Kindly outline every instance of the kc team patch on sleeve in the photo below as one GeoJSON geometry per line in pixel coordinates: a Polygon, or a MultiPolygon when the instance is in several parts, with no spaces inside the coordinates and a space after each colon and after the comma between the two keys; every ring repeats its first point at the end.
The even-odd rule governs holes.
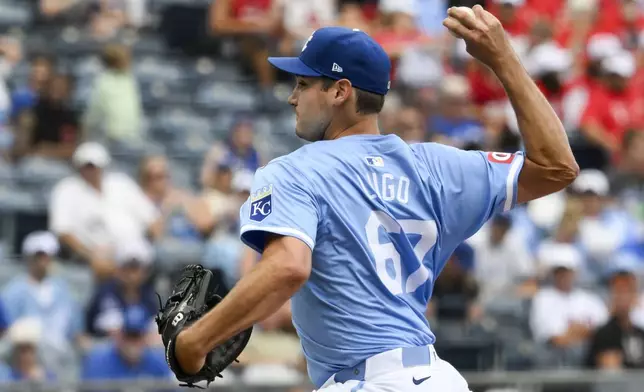
{"type": "Polygon", "coordinates": [[[272,213],[272,191],[273,187],[272,185],[268,185],[256,191],[255,193],[251,195],[250,212],[250,219],[257,222],[261,222],[272,213]]]}

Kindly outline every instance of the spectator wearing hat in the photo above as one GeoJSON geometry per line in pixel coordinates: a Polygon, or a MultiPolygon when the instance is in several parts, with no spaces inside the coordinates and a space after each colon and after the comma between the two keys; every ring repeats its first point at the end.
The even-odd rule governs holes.
{"type": "Polygon", "coordinates": [[[591,368],[612,370],[625,368],[644,369],[644,330],[633,322],[633,314],[638,302],[638,281],[633,266],[621,265],[611,270],[609,276],[610,300],[610,318],[608,322],[597,329],[591,337],[587,360],[587,366],[591,368]]]}
{"type": "Polygon", "coordinates": [[[27,273],[14,277],[3,289],[1,297],[11,324],[22,318],[29,317],[38,320],[47,331],[47,338],[42,342],[45,349],[45,359],[47,366],[58,373],[69,371],[65,367],[73,358],[73,348],[75,344],[81,337],[82,322],[79,316],[79,305],[74,299],[70,290],[62,278],[50,274],[53,257],[59,252],[59,245],[55,236],[48,232],[32,232],[23,240],[22,253],[27,269],[27,273]]]}
{"type": "Polygon", "coordinates": [[[227,167],[231,169],[231,174],[239,170],[247,170],[253,173],[261,166],[265,164],[256,148],[254,144],[254,136],[255,132],[254,125],[251,119],[246,117],[239,117],[235,121],[229,132],[227,139],[224,143],[215,143],[206,155],[202,166],[200,175],[201,185],[205,188],[213,188],[218,166],[227,167]]]}
{"type": "MultiPolygon", "coordinates": [[[[586,41],[587,37],[583,36],[583,40],[580,44],[582,49],[577,50],[573,44],[562,42],[561,36],[557,41],[561,46],[571,48],[570,52],[575,56],[576,62],[581,61],[580,67],[583,71],[567,82],[565,92],[562,98],[562,110],[566,115],[564,125],[567,131],[572,135],[580,129],[582,116],[588,104],[591,95],[595,95],[594,91],[603,89],[602,80],[603,72],[601,66],[603,60],[618,54],[624,49],[619,36],[603,33],[591,35],[586,41]],[[580,51],[582,55],[577,55],[580,51]]],[[[593,160],[595,152],[589,146],[583,145],[573,145],[574,149],[582,150],[575,154],[579,156],[584,153],[589,155],[588,160],[593,160]],[[586,148],[591,150],[585,153],[586,148]]],[[[586,12],[595,13],[599,7],[591,8],[586,12]]],[[[566,21],[564,28],[571,28],[571,21],[566,21]]]]}
{"type": "Polygon", "coordinates": [[[87,353],[83,361],[82,380],[87,381],[125,380],[144,379],[169,380],[174,378],[167,365],[162,351],[150,346],[146,338],[149,330],[150,322],[149,315],[137,308],[130,308],[124,315],[124,321],[117,334],[106,343],[95,346],[91,351],[87,353]]]}
{"type": "Polygon", "coordinates": [[[144,193],[155,206],[162,217],[165,237],[191,242],[200,242],[213,231],[215,221],[210,212],[210,207],[204,199],[193,195],[186,190],[174,187],[171,181],[167,158],[161,155],[145,157],[139,165],[139,183],[144,193]]]}
{"type": "Polygon", "coordinates": [[[41,322],[37,319],[28,317],[17,320],[8,331],[7,338],[10,346],[8,366],[0,366],[0,381],[11,382],[18,382],[22,381],[35,382],[55,381],[56,376],[44,366],[39,355],[42,341],[43,341],[43,327],[41,322]]]}
{"type": "Polygon", "coordinates": [[[530,315],[530,324],[533,336],[540,347],[537,360],[541,366],[552,367],[581,364],[583,353],[589,337],[594,329],[605,322],[608,317],[607,310],[601,299],[593,293],[575,287],[576,274],[582,262],[582,255],[573,245],[550,243],[542,246],[538,254],[541,265],[549,274],[553,285],[541,288],[534,297],[530,315]]]}
{"type": "Polygon", "coordinates": [[[635,220],[619,207],[611,204],[610,193],[610,184],[608,178],[603,172],[593,169],[583,170],[571,186],[573,193],[580,201],[582,215],[578,225],[578,241],[582,250],[589,258],[589,267],[594,270],[596,274],[601,274],[612,256],[617,250],[638,240],[641,233],[635,220]]]}
{"type": "Polygon", "coordinates": [[[158,301],[150,280],[150,267],[153,261],[153,249],[144,241],[133,240],[120,246],[117,250],[115,259],[117,268],[114,278],[100,284],[89,304],[86,316],[86,324],[88,333],[95,337],[104,337],[115,334],[122,328],[126,313],[132,309],[147,316],[150,334],[158,335],[156,329],[152,327],[153,317],[158,310],[158,301]]]}
{"type": "MultiPolygon", "coordinates": [[[[526,68],[533,79],[541,91],[548,100],[567,130],[574,130],[573,121],[568,121],[564,110],[563,99],[568,88],[565,78],[573,64],[570,52],[561,48],[553,42],[545,42],[532,48],[526,56],[526,68]]],[[[509,102],[506,107],[508,126],[515,133],[519,132],[516,116],[509,102]]]]}
{"type": "Polygon", "coordinates": [[[517,232],[512,232],[512,219],[506,215],[497,215],[486,225],[467,241],[475,250],[474,275],[481,289],[480,301],[484,306],[493,305],[497,298],[531,297],[536,291],[536,267],[525,242],[519,237],[517,232]]]}
{"type": "Polygon", "coordinates": [[[94,142],[87,142],[80,145],[74,153],[72,161],[78,173],[62,180],[56,184],[52,192],[49,208],[49,221],[51,230],[58,236],[62,244],[71,252],[73,257],[90,264],[98,277],[109,276],[113,271],[114,250],[124,242],[147,237],[154,239],[160,236],[162,229],[162,224],[158,211],[132,179],[123,173],[104,172],[110,161],[110,156],[104,146],[94,142]]]}
{"type": "Polygon", "coordinates": [[[643,111],[639,94],[629,87],[629,81],[634,76],[636,69],[635,59],[629,52],[624,51],[602,60],[601,65],[604,74],[603,87],[593,90],[589,98],[588,103],[580,122],[582,134],[586,141],[593,146],[597,147],[606,154],[608,158],[593,167],[602,168],[613,159],[619,158],[624,135],[628,129],[635,128],[642,125],[643,111]]]}

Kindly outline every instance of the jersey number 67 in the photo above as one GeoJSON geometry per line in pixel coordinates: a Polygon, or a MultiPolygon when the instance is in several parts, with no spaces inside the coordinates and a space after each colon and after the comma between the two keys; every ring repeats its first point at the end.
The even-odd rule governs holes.
{"type": "Polygon", "coordinates": [[[376,263],[376,268],[379,278],[392,294],[397,295],[412,293],[419,287],[425,283],[430,276],[430,272],[422,261],[437,241],[437,227],[434,220],[420,220],[404,219],[396,221],[383,211],[372,211],[365,227],[367,238],[376,263]],[[395,247],[393,242],[379,243],[379,227],[383,227],[387,234],[394,233],[398,234],[402,232],[408,235],[421,235],[413,250],[419,263],[416,269],[410,273],[406,270],[409,263],[403,263],[400,254],[395,247]],[[387,267],[387,260],[391,260],[391,267],[387,267]],[[403,284],[403,276],[408,276],[403,284]]]}

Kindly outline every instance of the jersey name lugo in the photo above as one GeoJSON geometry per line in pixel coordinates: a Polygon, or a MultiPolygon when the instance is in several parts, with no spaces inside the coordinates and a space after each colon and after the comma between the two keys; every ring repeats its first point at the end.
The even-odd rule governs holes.
{"type": "Polygon", "coordinates": [[[384,173],[370,172],[371,175],[364,178],[365,182],[359,175],[357,179],[364,193],[371,201],[377,197],[384,201],[396,201],[402,204],[407,204],[409,199],[409,195],[410,179],[404,176],[396,177],[390,173],[384,173]]]}

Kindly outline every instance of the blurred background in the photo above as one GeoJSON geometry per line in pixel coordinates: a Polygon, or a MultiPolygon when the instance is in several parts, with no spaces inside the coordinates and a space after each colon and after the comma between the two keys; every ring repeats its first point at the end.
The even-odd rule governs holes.
{"type": "MultiPolygon", "coordinates": [[[[467,149],[513,152],[521,148],[516,121],[504,91],[492,73],[469,57],[462,42],[447,34],[441,24],[448,6],[473,5],[475,1],[417,0],[0,0],[0,369],[2,391],[143,391],[176,390],[178,385],[167,369],[153,319],[158,307],[155,291],[165,297],[178,271],[188,263],[201,263],[214,271],[222,296],[258,261],[258,256],[238,240],[238,209],[248,194],[254,171],[273,158],[290,152],[302,144],[294,134],[294,115],[286,103],[293,81],[268,65],[267,55],[297,55],[312,30],[335,24],[365,30],[382,44],[393,60],[392,87],[380,119],[382,131],[395,133],[410,143],[432,141],[467,149]]],[[[644,259],[644,0],[490,0],[481,3],[501,20],[526,67],[563,121],[583,173],[569,189],[496,217],[457,250],[437,282],[427,316],[437,336],[437,353],[465,373],[474,392],[575,391],[643,391],[644,369],[644,290],[639,286],[644,259]]],[[[215,382],[216,390],[310,392],[298,339],[292,328],[289,305],[258,325],[240,363],[215,382]]]]}

